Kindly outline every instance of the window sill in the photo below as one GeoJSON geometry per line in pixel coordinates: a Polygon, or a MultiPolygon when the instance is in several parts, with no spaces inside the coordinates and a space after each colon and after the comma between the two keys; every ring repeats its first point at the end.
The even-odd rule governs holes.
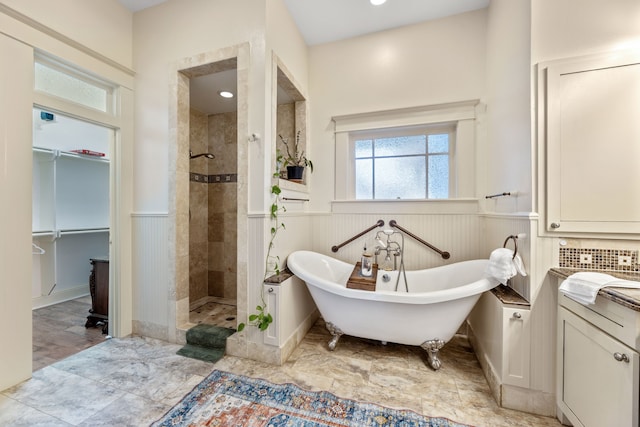
{"type": "Polygon", "coordinates": [[[410,214],[475,214],[479,212],[479,203],[478,199],[472,198],[458,198],[460,199],[404,200],[335,200],[331,202],[333,213],[367,213],[410,214]]]}

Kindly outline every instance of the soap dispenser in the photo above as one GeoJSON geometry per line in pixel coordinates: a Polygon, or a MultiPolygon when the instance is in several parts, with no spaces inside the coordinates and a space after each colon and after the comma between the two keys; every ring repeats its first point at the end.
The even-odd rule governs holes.
{"type": "Polygon", "coordinates": [[[372,255],[369,253],[367,251],[366,243],[365,243],[362,256],[361,259],[361,275],[367,277],[368,277],[372,276],[372,255]]]}

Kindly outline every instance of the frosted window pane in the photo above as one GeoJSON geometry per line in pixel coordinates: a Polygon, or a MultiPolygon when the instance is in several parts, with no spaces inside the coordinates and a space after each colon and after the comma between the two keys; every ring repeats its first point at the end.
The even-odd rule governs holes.
{"type": "Polygon", "coordinates": [[[410,158],[384,158],[375,160],[375,199],[420,199],[426,197],[425,190],[426,172],[425,161],[425,157],[418,157],[410,158]]]}
{"type": "Polygon", "coordinates": [[[434,134],[428,136],[428,153],[449,153],[449,134],[434,134]]]}
{"type": "Polygon", "coordinates": [[[355,158],[369,157],[373,157],[372,146],[372,140],[359,140],[355,142],[355,158]]]}
{"type": "Polygon", "coordinates": [[[356,160],[356,199],[373,199],[373,183],[372,179],[373,175],[372,164],[373,166],[373,160],[369,159],[356,160]]]}
{"type": "Polygon", "coordinates": [[[376,157],[381,156],[397,156],[406,155],[425,154],[426,146],[426,139],[425,135],[418,135],[414,136],[407,136],[401,137],[376,139],[375,144],[375,153],[376,157]]]}
{"type": "Polygon", "coordinates": [[[434,199],[448,198],[449,176],[449,160],[447,155],[431,155],[429,161],[428,197],[434,199]]]}
{"type": "Polygon", "coordinates": [[[98,86],[74,76],[36,62],[35,65],[35,89],[91,108],[106,112],[108,111],[108,96],[112,92],[103,87],[98,86]]]}

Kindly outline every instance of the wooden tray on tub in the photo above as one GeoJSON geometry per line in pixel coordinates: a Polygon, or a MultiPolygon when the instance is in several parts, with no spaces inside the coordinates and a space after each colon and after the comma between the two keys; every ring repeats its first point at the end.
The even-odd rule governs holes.
{"type": "Polygon", "coordinates": [[[374,263],[372,266],[372,276],[361,276],[361,263],[357,262],[352,273],[347,282],[347,288],[354,289],[364,290],[369,291],[375,291],[376,287],[377,273],[378,269],[378,265],[374,263]]]}

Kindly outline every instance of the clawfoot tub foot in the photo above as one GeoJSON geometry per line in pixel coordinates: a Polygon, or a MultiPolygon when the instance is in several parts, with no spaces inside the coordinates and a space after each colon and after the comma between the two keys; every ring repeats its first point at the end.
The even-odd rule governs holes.
{"type": "Polygon", "coordinates": [[[338,341],[343,334],[343,333],[337,326],[330,322],[327,322],[326,325],[327,330],[329,331],[332,336],[332,338],[328,344],[329,350],[332,351],[334,350],[336,346],[338,341]]]}
{"type": "Polygon", "coordinates": [[[440,349],[444,346],[445,343],[442,339],[435,339],[426,341],[420,345],[427,353],[428,363],[434,370],[438,370],[441,366],[441,362],[438,357],[438,353],[440,349]]]}

